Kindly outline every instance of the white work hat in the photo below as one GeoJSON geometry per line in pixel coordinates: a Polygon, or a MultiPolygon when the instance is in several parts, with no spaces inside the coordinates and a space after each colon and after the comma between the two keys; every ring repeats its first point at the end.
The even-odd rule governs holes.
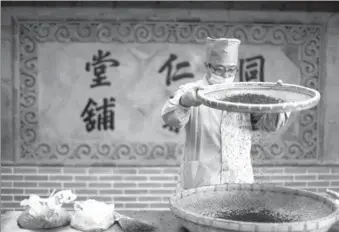
{"type": "Polygon", "coordinates": [[[206,62],[211,64],[214,65],[233,66],[238,64],[238,58],[239,46],[241,42],[240,40],[232,38],[223,38],[213,39],[209,37],[207,37],[206,42],[206,62]]]}

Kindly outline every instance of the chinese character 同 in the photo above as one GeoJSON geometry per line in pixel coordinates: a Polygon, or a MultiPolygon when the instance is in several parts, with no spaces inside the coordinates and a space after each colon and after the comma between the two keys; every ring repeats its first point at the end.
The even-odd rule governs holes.
{"type": "Polygon", "coordinates": [[[90,132],[96,129],[100,131],[103,130],[109,130],[107,129],[113,130],[115,129],[114,120],[115,112],[111,109],[115,107],[115,97],[114,99],[113,97],[109,99],[105,98],[103,100],[103,104],[98,106],[98,103],[93,100],[94,99],[89,99],[85,108],[81,114],[81,116],[86,124],[86,128],[87,132],[90,132]]]}
{"type": "Polygon", "coordinates": [[[106,59],[112,54],[108,51],[104,52],[102,50],[98,50],[98,54],[97,55],[93,55],[92,59],[92,63],[88,62],[87,61],[86,66],[85,68],[88,73],[93,65],[94,69],[94,74],[95,78],[93,80],[93,84],[90,85],[91,89],[92,88],[99,86],[109,86],[112,84],[108,81],[105,80],[107,79],[106,72],[107,67],[106,63],[111,63],[110,67],[116,67],[120,65],[119,61],[118,61],[114,59],[106,59]]]}
{"type": "Polygon", "coordinates": [[[171,53],[168,59],[162,66],[158,71],[158,73],[162,73],[165,69],[167,69],[166,84],[168,87],[171,83],[171,81],[177,81],[184,78],[194,78],[194,76],[192,73],[188,73],[186,72],[181,74],[177,74],[180,69],[190,67],[190,66],[189,62],[185,61],[177,63],[176,68],[176,69],[173,74],[172,71],[172,62],[173,62],[178,58],[177,55],[171,53]]]}
{"type": "Polygon", "coordinates": [[[240,59],[240,65],[239,74],[240,82],[247,82],[251,81],[264,82],[264,66],[265,60],[263,56],[260,55],[245,59],[240,59]]]}

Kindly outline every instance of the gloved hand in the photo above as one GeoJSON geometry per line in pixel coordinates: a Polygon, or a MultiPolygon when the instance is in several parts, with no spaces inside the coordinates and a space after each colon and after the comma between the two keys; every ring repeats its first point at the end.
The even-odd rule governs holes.
{"type": "Polygon", "coordinates": [[[201,105],[202,104],[200,100],[199,100],[197,96],[197,92],[198,90],[202,90],[204,88],[201,86],[194,86],[185,93],[180,99],[180,104],[185,107],[196,107],[201,105]]]}

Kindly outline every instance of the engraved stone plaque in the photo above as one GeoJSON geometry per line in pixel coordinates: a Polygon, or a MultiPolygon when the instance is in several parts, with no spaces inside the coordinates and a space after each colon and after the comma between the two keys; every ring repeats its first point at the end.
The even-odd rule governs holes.
{"type": "MultiPolygon", "coordinates": [[[[321,27],[313,25],[237,24],[218,23],[164,22],[146,22],[138,23],[127,21],[55,21],[51,20],[37,21],[20,20],[16,28],[19,35],[18,52],[20,58],[15,66],[20,89],[18,96],[17,109],[20,119],[16,126],[17,138],[16,163],[27,164],[79,164],[91,165],[95,164],[138,165],[177,165],[183,150],[185,135],[184,129],[171,128],[161,120],[161,109],[165,102],[181,84],[196,81],[204,75],[204,43],[206,37],[234,37],[241,40],[239,70],[236,81],[276,81],[280,79],[287,83],[302,85],[319,90],[320,73],[321,27]]],[[[319,139],[318,126],[318,107],[300,112],[285,134],[267,146],[252,144],[253,158],[255,163],[285,164],[298,161],[314,162],[318,160],[319,139]]]]}

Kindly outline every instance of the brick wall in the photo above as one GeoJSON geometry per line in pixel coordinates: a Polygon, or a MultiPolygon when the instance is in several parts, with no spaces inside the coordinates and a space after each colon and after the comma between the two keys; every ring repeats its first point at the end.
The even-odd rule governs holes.
{"type": "MultiPolygon", "coordinates": [[[[141,210],[145,209],[160,210],[168,210],[168,199],[175,190],[178,168],[160,167],[139,167],[135,168],[127,167],[125,168],[107,167],[26,167],[22,166],[18,167],[4,166],[1,169],[1,195],[2,211],[13,210],[20,210],[20,201],[32,194],[37,194],[41,196],[48,196],[55,189],[72,189],[78,195],[80,200],[90,199],[95,199],[107,202],[114,201],[117,209],[132,210],[141,210]]],[[[339,191],[339,167],[262,167],[260,168],[255,168],[256,178],[256,182],[269,183],[308,190],[315,192],[322,193],[328,188],[339,191]]]]}

